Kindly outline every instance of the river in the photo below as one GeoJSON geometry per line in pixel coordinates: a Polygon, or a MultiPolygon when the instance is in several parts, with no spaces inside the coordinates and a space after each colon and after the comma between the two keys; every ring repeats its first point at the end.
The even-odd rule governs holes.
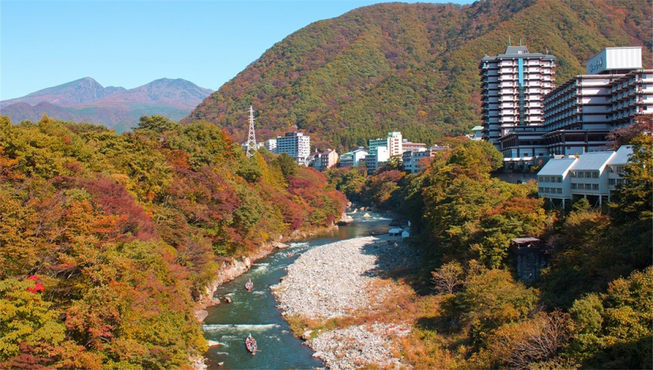
{"type": "Polygon", "coordinates": [[[314,247],[340,240],[369,235],[372,232],[387,232],[391,219],[369,211],[370,217],[364,217],[364,212],[349,213],[354,219],[353,223],[323,236],[304,242],[291,243],[289,248],[278,251],[263,259],[256,262],[249,271],[234,280],[219,287],[216,292],[216,297],[231,297],[232,304],[222,304],[207,308],[208,315],[204,322],[203,329],[206,339],[218,342],[221,345],[211,347],[206,355],[208,368],[217,368],[218,362],[224,362],[222,369],[281,369],[296,368],[305,369],[325,366],[322,361],[312,357],[313,351],[303,344],[301,340],[294,337],[288,325],[275,306],[276,302],[269,287],[279,282],[286,273],[285,268],[289,265],[302,253],[314,247]],[[245,349],[244,339],[250,333],[257,341],[259,350],[254,357],[245,349]],[[252,292],[245,291],[244,284],[250,278],[255,286],[252,292]]]}

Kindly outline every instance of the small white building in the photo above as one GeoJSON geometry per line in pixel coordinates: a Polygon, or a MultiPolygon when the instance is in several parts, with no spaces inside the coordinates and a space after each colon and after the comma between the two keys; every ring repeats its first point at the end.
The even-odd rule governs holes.
{"type": "Polygon", "coordinates": [[[273,153],[277,153],[277,140],[275,139],[269,139],[264,142],[264,144],[265,148],[271,152],[273,153]]]}
{"type": "Polygon", "coordinates": [[[359,148],[352,151],[342,154],[340,157],[339,167],[347,167],[358,166],[360,161],[364,161],[365,157],[370,153],[368,151],[362,148],[359,148]]]}

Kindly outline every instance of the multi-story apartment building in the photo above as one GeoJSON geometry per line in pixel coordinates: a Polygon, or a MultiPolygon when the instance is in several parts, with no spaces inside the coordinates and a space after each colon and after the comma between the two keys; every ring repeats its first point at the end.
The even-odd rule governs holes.
{"type": "Polygon", "coordinates": [[[375,148],[375,151],[373,154],[370,148],[370,154],[365,157],[364,162],[368,170],[368,171],[372,172],[383,166],[388,161],[389,157],[389,152],[387,146],[379,146],[375,148]]]}
{"type": "Polygon", "coordinates": [[[480,67],[482,83],[483,115],[483,137],[500,149],[499,138],[509,133],[516,127],[541,126],[543,122],[543,96],[552,90],[554,86],[555,62],[556,58],[552,55],[537,53],[530,53],[525,46],[508,46],[504,54],[492,57],[487,55],[481,59],[480,67]]]}
{"type": "Polygon", "coordinates": [[[411,173],[416,173],[422,170],[426,158],[430,158],[434,156],[438,152],[443,150],[448,147],[446,147],[435,145],[429,148],[420,148],[414,151],[405,151],[402,155],[402,163],[404,171],[411,173]]]}
{"type": "Polygon", "coordinates": [[[638,115],[653,113],[653,70],[641,70],[641,47],[617,47],[605,49],[586,62],[586,70],[588,74],[575,76],[550,92],[544,98],[544,125],[529,127],[515,127],[511,132],[499,138],[500,148],[504,156],[505,167],[524,168],[530,165],[542,163],[557,155],[567,155],[604,150],[607,145],[606,137],[609,131],[632,124],[634,119],[638,115]]]}
{"type": "Polygon", "coordinates": [[[563,158],[550,159],[537,174],[539,196],[559,202],[564,208],[566,203],[578,198],[587,198],[600,205],[611,198],[611,194],[622,181],[624,168],[632,154],[632,146],[622,146],[616,151],[601,151],[586,153],[576,156],[571,156],[563,158]]]}
{"type": "Polygon", "coordinates": [[[317,170],[322,171],[334,167],[338,162],[338,155],[336,151],[331,149],[325,151],[317,154],[314,161],[313,165],[317,170]]]}
{"type": "Polygon", "coordinates": [[[352,151],[345,153],[340,156],[340,160],[339,165],[341,167],[345,167],[358,166],[360,161],[364,161],[365,157],[370,154],[368,151],[362,148],[359,148],[352,151]]]}
{"type": "Polygon", "coordinates": [[[371,139],[368,141],[370,154],[374,154],[377,148],[382,146],[386,147],[390,156],[400,155],[404,152],[402,151],[403,143],[402,136],[401,132],[389,132],[386,138],[371,139]]]}
{"type": "Polygon", "coordinates": [[[282,153],[286,153],[295,159],[298,164],[307,165],[310,158],[310,137],[304,135],[300,132],[291,132],[282,137],[278,136],[276,140],[277,144],[276,152],[280,154],[282,153]]]}
{"type": "Polygon", "coordinates": [[[436,152],[429,149],[422,149],[415,151],[405,151],[402,155],[402,163],[404,171],[411,173],[415,173],[419,172],[422,168],[421,162],[426,158],[430,158],[434,156],[436,152]]]}
{"type": "Polygon", "coordinates": [[[387,136],[387,141],[388,153],[390,157],[394,156],[403,154],[402,146],[403,148],[403,143],[402,136],[401,132],[389,132],[387,136]]]}
{"type": "Polygon", "coordinates": [[[563,154],[567,155],[599,150],[606,147],[606,136],[611,130],[632,124],[637,115],[653,113],[653,70],[642,70],[641,47],[617,47],[605,49],[586,62],[586,70],[589,74],[575,76],[557,88],[545,97],[545,122],[543,139],[550,155],[563,154]]]}

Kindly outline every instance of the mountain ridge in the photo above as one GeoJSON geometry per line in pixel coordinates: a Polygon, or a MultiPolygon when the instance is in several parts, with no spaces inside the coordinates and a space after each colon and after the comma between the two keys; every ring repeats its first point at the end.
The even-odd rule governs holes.
{"type": "Polygon", "coordinates": [[[44,114],[52,118],[71,121],[99,123],[115,129],[119,132],[127,130],[136,124],[141,115],[161,114],[176,121],[184,117],[213,90],[200,87],[189,81],[179,78],[175,79],[161,78],[131,89],[113,86],[104,87],[91,77],[84,77],[70,82],[36,91],[23,97],[0,101],[0,114],[7,115],[14,122],[25,120],[36,121],[44,114]]]}
{"type": "Polygon", "coordinates": [[[532,52],[549,52],[558,58],[556,82],[560,83],[575,74],[582,73],[584,61],[606,46],[642,45],[645,61],[651,61],[651,42],[647,35],[651,25],[651,1],[599,0],[594,2],[537,0],[499,0],[490,2],[478,1],[470,5],[385,3],[355,9],[338,17],[316,22],[293,33],[267,50],[261,57],[207,98],[184,121],[207,120],[227,129],[238,141],[245,138],[247,126],[246,108],[251,104],[257,111],[258,137],[271,137],[284,131],[299,129],[311,135],[318,148],[336,147],[341,150],[365,143],[366,139],[385,135],[386,131],[401,130],[409,140],[432,142],[441,136],[461,134],[480,122],[481,103],[478,64],[483,54],[495,55],[504,52],[509,35],[514,41],[522,39],[532,52]]]}

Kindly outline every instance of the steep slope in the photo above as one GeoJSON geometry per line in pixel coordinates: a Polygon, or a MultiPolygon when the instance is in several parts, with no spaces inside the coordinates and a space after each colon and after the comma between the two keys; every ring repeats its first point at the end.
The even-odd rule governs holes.
{"type": "Polygon", "coordinates": [[[0,114],[8,116],[15,122],[26,120],[37,121],[45,114],[54,119],[82,122],[90,122],[103,124],[120,132],[128,130],[137,124],[140,117],[146,115],[159,114],[174,120],[178,120],[184,117],[207,96],[212,92],[183,79],[159,79],[130,90],[120,87],[104,87],[96,81],[89,77],[35,92],[23,97],[0,102],[0,114]]]}
{"type": "Polygon", "coordinates": [[[509,35],[515,43],[520,39],[534,52],[550,52],[558,57],[557,82],[584,71],[583,61],[604,47],[619,45],[643,45],[645,61],[651,61],[651,1],[615,0],[582,1],[526,0],[476,1],[468,6],[445,4],[380,4],[354,10],[339,17],[314,23],[294,33],[275,45],[243,71],[200,104],[184,121],[207,120],[225,128],[239,140],[244,138],[247,125],[246,108],[252,103],[260,116],[257,121],[259,137],[266,138],[290,129],[298,128],[311,134],[318,147],[335,146],[344,150],[390,130],[399,129],[410,139],[431,142],[440,135],[459,134],[480,123],[480,82],[477,65],[483,54],[495,55],[504,51],[509,35]]]}

